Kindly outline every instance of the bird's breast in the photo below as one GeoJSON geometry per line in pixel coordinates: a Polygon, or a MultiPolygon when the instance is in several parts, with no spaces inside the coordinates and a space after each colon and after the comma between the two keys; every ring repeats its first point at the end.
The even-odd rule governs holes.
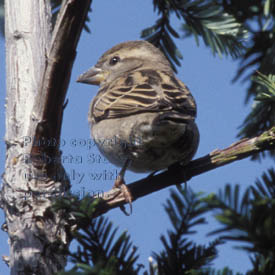
{"type": "Polygon", "coordinates": [[[138,172],[146,172],[164,169],[177,161],[186,159],[190,160],[197,148],[198,140],[198,132],[195,124],[192,120],[187,121],[178,117],[178,115],[176,120],[173,113],[147,113],[142,113],[120,118],[110,119],[105,119],[93,124],[91,130],[92,136],[100,151],[109,161],[118,166],[123,166],[126,160],[130,158],[131,162],[129,169],[138,172]]]}

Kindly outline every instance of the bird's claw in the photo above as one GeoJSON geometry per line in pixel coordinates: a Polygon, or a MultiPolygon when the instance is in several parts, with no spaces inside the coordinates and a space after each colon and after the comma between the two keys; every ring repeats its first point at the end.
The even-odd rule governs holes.
{"type": "Polygon", "coordinates": [[[130,216],[132,213],[132,196],[129,190],[129,189],[125,183],[124,179],[120,174],[115,181],[114,186],[115,188],[119,188],[121,191],[127,203],[129,203],[130,208],[130,212],[128,213],[126,210],[124,205],[122,206],[120,206],[120,208],[125,215],[130,216]]]}

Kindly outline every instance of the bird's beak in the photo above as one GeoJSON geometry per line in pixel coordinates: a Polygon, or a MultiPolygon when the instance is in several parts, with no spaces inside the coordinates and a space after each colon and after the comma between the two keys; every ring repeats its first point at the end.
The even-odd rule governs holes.
{"type": "Polygon", "coordinates": [[[102,81],[104,81],[106,78],[108,73],[101,69],[94,66],[95,67],[90,68],[89,70],[82,74],[78,77],[77,82],[78,82],[95,85],[100,85],[102,81]]]}

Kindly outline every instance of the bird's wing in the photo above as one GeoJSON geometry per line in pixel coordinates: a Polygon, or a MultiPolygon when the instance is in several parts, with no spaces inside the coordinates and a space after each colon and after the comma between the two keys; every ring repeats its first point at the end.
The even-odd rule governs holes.
{"type": "Polygon", "coordinates": [[[148,70],[141,70],[129,73],[124,77],[118,79],[109,85],[101,88],[91,104],[91,112],[92,118],[96,121],[103,119],[123,117],[133,114],[145,112],[174,111],[186,116],[189,119],[194,119],[196,115],[196,104],[190,92],[186,86],[171,73],[146,69],[148,70]]]}

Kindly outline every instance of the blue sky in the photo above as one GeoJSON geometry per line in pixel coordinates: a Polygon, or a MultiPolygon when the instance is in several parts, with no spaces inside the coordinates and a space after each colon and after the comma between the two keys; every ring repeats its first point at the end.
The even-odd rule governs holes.
{"type": "MultiPolygon", "coordinates": [[[[104,52],[116,44],[124,41],[139,39],[141,30],[152,25],[158,17],[153,11],[152,1],[98,1],[94,0],[89,26],[91,30],[91,34],[83,32],[78,48],[67,97],[69,102],[65,110],[62,130],[64,165],[71,178],[72,189],[73,193],[105,191],[109,190],[113,184],[113,176],[120,170],[103,159],[93,144],[89,144],[90,136],[87,118],[89,103],[97,91],[97,87],[76,83],[77,76],[91,67],[104,52]]],[[[238,129],[248,112],[252,103],[244,106],[245,91],[247,87],[247,82],[243,86],[239,83],[232,84],[232,80],[238,68],[238,64],[229,59],[212,56],[210,49],[205,48],[202,43],[198,48],[193,38],[178,40],[176,42],[183,55],[182,65],[179,69],[177,76],[186,83],[196,100],[198,107],[198,115],[197,122],[201,136],[200,144],[196,157],[200,157],[218,148],[224,148],[235,142],[238,129]]],[[[165,234],[171,226],[164,210],[163,205],[169,194],[169,188],[153,194],[133,202],[133,214],[128,218],[118,209],[112,210],[107,215],[121,231],[127,230],[131,236],[133,242],[138,248],[140,255],[139,261],[147,266],[148,258],[153,251],[158,252],[162,247],[159,238],[161,234],[165,234]]],[[[256,177],[260,177],[264,169],[271,167],[271,160],[265,160],[261,162],[252,162],[247,159],[223,167],[196,177],[190,180],[187,184],[196,192],[203,192],[207,193],[216,192],[224,187],[226,183],[240,184],[242,190],[255,181],[256,177]]],[[[244,272],[251,266],[247,254],[232,248],[235,243],[231,243],[220,247],[220,257],[215,261],[214,268],[221,268],[227,265],[234,270],[244,272]]],[[[4,138],[4,113],[5,87],[4,40],[0,39],[0,73],[1,77],[0,86],[0,129],[1,133],[0,156],[1,174],[4,170],[5,149],[4,138]]],[[[193,238],[200,244],[207,244],[212,238],[205,236],[210,231],[216,229],[219,225],[209,215],[208,224],[197,228],[198,232],[193,238]]],[[[8,255],[7,233],[0,231],[0,255],[8,255]]],[[[130,183],[147,175],[126,172],[126,182],[130,183]]],[[[8,268],[0,261],[0,274],[8,274],[8,268]]],[[[180,26],[178,21],[173,19],[177,30],[180,26]]],[[[1,225],[4,220],[2,212],[0,219],[1,225]]]]}

